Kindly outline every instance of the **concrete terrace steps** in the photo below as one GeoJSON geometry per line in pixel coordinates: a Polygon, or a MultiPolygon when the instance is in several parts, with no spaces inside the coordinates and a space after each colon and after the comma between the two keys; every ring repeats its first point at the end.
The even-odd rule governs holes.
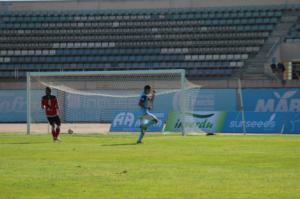
{"type": "Polygon", "coordinates": [[[273,73],[269,70],[268,70],[264,67],[268,67],[273,53],[279,46],[279,45],[288,34],[290,30],[295,23],[298,19],[298,16],[294,16],[286,15],[281,17],[280,21],[277,25],[272,33],[268,39],[254,58],[250,59],[245,63],[246,69],[239,74],[242,76],[246,79],[260,79],[264,80],[271,79],[277,79],[273,73]]]}

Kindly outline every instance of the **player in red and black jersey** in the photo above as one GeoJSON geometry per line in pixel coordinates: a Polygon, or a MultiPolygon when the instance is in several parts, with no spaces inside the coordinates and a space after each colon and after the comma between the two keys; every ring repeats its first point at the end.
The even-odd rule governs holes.
{"type": "Polygon", "coordinates": [[[54,142],[55,141],[59,141],[60,127],[61,123],[58,113],[59,115],[59,109],[58,102],[56,96],[52,95],[51,94],[51,88],[47,87],[46,87],[45,91],[46,95],[42,97],[41,104],[41,108],[45,110],[45,113],[50,125],[51,125],[51,130],[54,142]]]}

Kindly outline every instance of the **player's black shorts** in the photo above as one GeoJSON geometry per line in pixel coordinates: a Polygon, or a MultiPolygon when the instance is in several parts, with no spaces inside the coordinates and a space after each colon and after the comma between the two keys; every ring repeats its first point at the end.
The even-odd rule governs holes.
{"type": "Polygon", "coordinates": [[[55,116],[53,117],[47,117],[48,121],[49,121],[50,125],[54,125],[55,124],[59,126],[61,125],[61,122],[59,116],[55,116]]]}

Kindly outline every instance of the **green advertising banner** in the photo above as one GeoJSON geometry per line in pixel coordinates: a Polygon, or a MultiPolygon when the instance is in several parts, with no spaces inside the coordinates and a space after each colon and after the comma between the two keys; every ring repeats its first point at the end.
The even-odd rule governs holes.
{"type": "Polygon", "coordinates": [[[184,126],[185,132],[196,133],[202,133],[200,132],[210,133],[221,132],[225,120],[226,114],[226,112],[200,111],[195,112],[185,113],[182,115],[184,113],[176,112],[170,112],[167,119],[166,126],[164,131],[169,132],[181,132],[184,124],[184,126]],[[181,121],[184,120],[184,122],[181,121]]]}

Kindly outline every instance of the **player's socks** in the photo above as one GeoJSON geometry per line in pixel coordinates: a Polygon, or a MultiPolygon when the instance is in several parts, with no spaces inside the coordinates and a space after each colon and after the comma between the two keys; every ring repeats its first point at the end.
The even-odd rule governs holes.
{"type": "Polygon", "coordinates": [[[144,130],[141,130],[141,132],[138,139],[137,144],[141,144],[142,143],[142,139],[143,139],[145,132],[144,134],[144,130]]]}
{"type": "Polygon", "coordinates": [[[56,137],[57,139],[60,133],[60,128],[58,126],[56,129],[56,137]]]}
{"type": "Polygon", "coordinates": [[[56,132],[53,128],[52,132],[52,136],[54,141],[58,138],[56,136],[56,132]]]}

